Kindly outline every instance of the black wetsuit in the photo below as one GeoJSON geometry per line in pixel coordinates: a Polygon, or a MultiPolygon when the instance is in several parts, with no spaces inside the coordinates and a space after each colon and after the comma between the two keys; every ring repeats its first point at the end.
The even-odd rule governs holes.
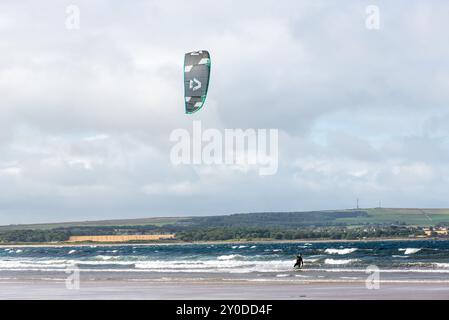
{"type": "Polygon", "coordinates": [[[303,260],[301,256],[297,256],[297,258],[296,262],[294,266],[294,268],[299,267],[300,269],[303,265],[303,260]]]}

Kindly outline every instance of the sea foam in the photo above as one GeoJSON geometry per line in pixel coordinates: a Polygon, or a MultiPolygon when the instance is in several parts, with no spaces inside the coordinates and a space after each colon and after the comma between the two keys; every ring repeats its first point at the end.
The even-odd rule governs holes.
{"type": "Polygon", "coordinates": [[[422,250],[420,249],[422,248],[404,248],[406,249],[400,248],[399,251],[403,251],[405,255],[414,254],[422,250]]]}
{"type": "Polygon", "coordinates": [[[327,258],[329,259],[325,259],[324,263],[326,264],[335,265],[341,265],[353,263],[359,261],[358,259],[333,259],[327,258]]]}
{"type": "Polygon", "coordinates": [[[336,254],[343,255],[352,253],[356,251],[358,249],[356,248],[351,248],[335,249],[329,248],[324,251],[324,252],[330,254],[336,254]]]}
{"type": "Polygon", "coordinates": [[[237,254],[231,254],[229,255],[222,255],[217,257],[217,260],[231,260],[241,259],[245,258],[241,255],[237,254]]]}

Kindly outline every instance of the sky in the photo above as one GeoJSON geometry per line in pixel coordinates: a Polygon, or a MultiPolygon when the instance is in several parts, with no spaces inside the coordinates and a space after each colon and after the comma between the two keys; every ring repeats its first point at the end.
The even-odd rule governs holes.
{"type": "Polygon", "coordinates": [[[171,1],[16,1],[2,0],[0,9],[0,224],[30,223],[166,216],[209,215],[249,212],[316,210],[354,208],[359,197],[361,207],[401,207],[449,207],[449,43],[447,39],[449,3],[441,1],[304,1],[292,0],[228,1],[171,1]],[[255,169],[221,165],[174,165],[170,160],[170,132],[181,127],[190,130],[195,119],[205,128],[277,129],[279,133],[279,165],[276,174],[261,176],[255,169]],[[211,81],[205,108],[193,115],[184,114],[183,63],[184,52],[207,49],[212,59],[211,81]],[[371,4],[378,8],[379,28],[367,28],[367,8],[371,4]],[[78,12],[78,24],[73,25],[73,5],[78,12]]]}

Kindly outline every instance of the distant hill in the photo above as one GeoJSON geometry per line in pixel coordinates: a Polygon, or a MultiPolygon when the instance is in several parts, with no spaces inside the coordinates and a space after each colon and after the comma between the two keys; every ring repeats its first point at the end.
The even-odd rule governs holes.
{"type": "Polygon", "coordinates": [[[148,225],[161,226],[175,223],[182,220],[187,218],[171,217],[157,217],[153,218],[124,219],[105,220],[89,221],[68,222],[54,223],[30,224],[26,224],[6,225],[0,226],[0,231],[21,230],[46,230],[62,228],[83,227],[102,227],[125,226],[144,226],[148,225]]]}
{"type": "Polygon", "coordinates": [[[399,225],[422,226],[433,226],[439,224],[449,224],[449,209],[390,208],[370,208],[364,209],[332,210],[301,212],[279,212],[245,213],[215,216],[177,217],[168,217],[132,219],[89,221],[55,223],[0,226],[0,232],[15,230],[44,230],[80,227],[91,228],[102,227],[158,226],[203,228],[212,227],[255,227],[278,228],[294,228],[316,226],[351,226],[374,225],[399,225]]]}

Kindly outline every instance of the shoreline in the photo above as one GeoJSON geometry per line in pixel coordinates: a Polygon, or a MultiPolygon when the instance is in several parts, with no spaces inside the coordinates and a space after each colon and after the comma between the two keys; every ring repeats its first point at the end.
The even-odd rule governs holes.
{"type": "Polygon", "coordinates": [[[356,242],[360,243],[365,242],[392,241],[440,241],[449,240],[449,238],[437,238],[433,237],[425,238],[418,238],[380,238],[358,239],[348,240],[350,239],[306,239],[284,240],[240,240],[218,241],[209,241],[187,242],[178,241],[168,242],[139,242],[135,243],[131,242],[118,242],[104,243],[106,242],[72,243],[65,242],[57,243],[22,243],[16,244],[0,243],[0,247],[10,247],[14,248],[27,247],[74,247],[103,246],[105,247],[110,246],[145,246],[152,245],[156,246],[173,245],[199,245],[244,244],[259,244],[282,243],[345,243],[356,242]]]}

